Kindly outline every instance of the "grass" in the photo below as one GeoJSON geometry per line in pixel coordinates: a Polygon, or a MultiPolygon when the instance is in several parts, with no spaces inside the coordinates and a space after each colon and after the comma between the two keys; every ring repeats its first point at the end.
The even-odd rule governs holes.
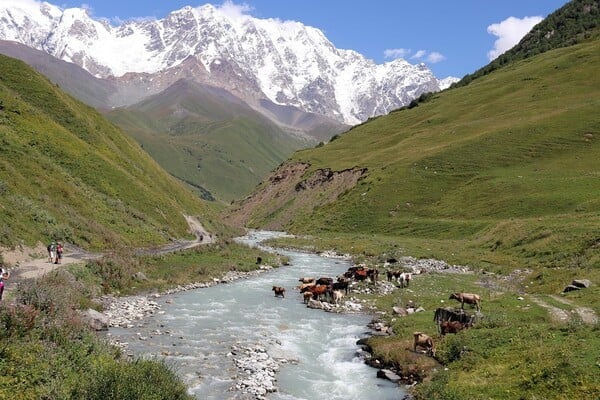
{"type": "Polygon", "coordinates": [[[159,255],[137,256],[125,251],[111,253],[98,260],[90,261],[86,264],[73,265],[68,267],[70,279],[81,288],[77,290],[82,296],[72,303],[79,304],[82,308],[94,307],[89,300],[103,294],[114,294],[123,296],[163,291],[191,283],[204,282],[211,282],[215,279],[220,279],[227,271],[248,272],[258,269],[257,258],[262,259],[261,264],[277,267],[288,261],[285,256],[269,253],[233,242],[227,242],[200,246],[192,249],[159,255]]]}
{"type": "MultiPolygon", "coordinates": [[[[575,267],[551,268],[538,265],[530,268],[509,268],[484,263],[469,274],[443,273],[428,273],[414,276],[409,289],[400,289],[387,296],[358,295],[368,301],[393,330],[393,335],[386,337],[375,336],[368,341],[373,355],[385,365],[397,368],[405,375],[411,374],[423,382],[411,389],[414,399],[530,399],[595,398],[600,391],[600,385],[596,379],[600,366],[600,323],[586,324],[571,310],[582,307],[591,307],[598,316],[600,312],[600,290],[597,284],[583,290],[561,294],[562,289],[574,279],[586,279],[600,283],[600,269],[591,267],[587,268],[575,267]],[[483,318],[471,329],[440,339],[432,317],[437,307],[458,307],[458,302],[448,299],[450,293],[459,291],[481,294],[483,318]],[[414,331],[427,333],[435,339],[437,350],[436,360],[411,351],[414,331]],[[569,312],[572,319],[563,323],[555,322],[547,309],[534,302],[532,298],[539,298],[550,305],[569,312]],[[396,306],[404,307],[410,302],[426,310],[403,317],[393,315],[392,308],[396,306]],[[556,300],[553,296],[562,298],[570,304],[556,300]]],[[[380,276],[384,276],[382,266],[386,259],[412,255],[425,259],[444,251],[456,261],[453,244],[443,241],[407,240],[391,236],[373,235],[329,234],[322,237],[308,236],[281,238],[271,242],[273,246],[293,247],[313,251],[333,250],[351,254],[355,261],[380,266],[380,276]]],[[[465,306],[467,312],[475,312],[469,306],[465,306]]]]}
{"type": "Polygon", "coordinates": [[[0,243],[4,248],[22,244],[33,246],[39,241],[44,243],[51,239],[66,241],[89,249],[99,249],[122,246],[146,246],[165,243],[174,238],[188,237],[188,228],[182,214],[211,216],[216,214],[214,208],[203,203],[180,182],[167,174],[133,141],[93,110],[65,94],[22,62],[0,55],[0,103],[0,219],[0,243]]]}
{"type": "Polygon", "coordinates": [[[414,393],[416,399],[472,398],[480,399],[527,398],[559,399],[564,398],[593,398],[600,390],[596,377],[600,366],[600,354],[597,350],[600,343],[598,332],[600,325],[586,325],[576,318],[563,325],[552,322],[547,310],[530,301],[529,294],[524,294],[524,300],[519,300],[519,292],[509,285],[491,290],[481,286],[482,275],[444,274],[431,273],[414,277],[409,290],[401,290],[392,295],[376,300],[377,309],[386,311],[386,318],[393,328],[394,335],[386,338],[377,337],[370,340],[375,355],[388,363],[401,366],[405,370],[420,370],[426,361],[409,350],[412,346],[412,331],[422,331],[434,337],[437,344],[437,358],[447,370],[443,372],[426,372],[425,382],[417,386],[414,393]],[[436,307],[457,306],[448,300],[447,294],[457,290],[476,292],[482,295],[483,319],[472,328],[454,335],[450,334],[443,339],[438,338],[435,325],[431,318],[436,307]],[[393,305],[406,305],[410,300],[427,311],[396,318],[390,314],[393,305]]]}

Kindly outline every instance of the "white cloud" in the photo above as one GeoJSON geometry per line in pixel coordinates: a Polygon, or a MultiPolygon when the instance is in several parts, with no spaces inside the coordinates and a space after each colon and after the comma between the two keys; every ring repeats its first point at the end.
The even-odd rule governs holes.
{"type": "Polygon", "coordinates": [[[425,50],[418,50],[412,57],[411,55],[411,59],[420,59],[424,57],[427,53],[425,50]]]}
{"type": "Polygon", "coordinates": [[[226,0],[221,6],[217,7],[220,11],[230,18],[234,20],[246,19],[250,16],[249,14],[253,9],[251,6],[245,3],[240,4],[236,4],[230,0],[226,0]]]}
{"type": "Polygon", "coordinates": [[[539,16],[525,17],[521,19],[512,16],[499,23],[496,23],[488,26],[487,31],[488,33],[498,37],[494,44],[494,48],[488,52],[488,59],[491,61],[511,48],[515,45],[537,24],[543,20],[543,17],[539,16]]]}
{"type": "Polygon", "coordinates": [[[442,61],[446,59],[447,58],[438,52],[432,52],[427,55],[426,60],[427,61],[431,63],[437,63],[442,61]]]}
{"type": "Polygon", "coordinates": [[[422,60],[424,61],[432,64],[440,62],[445,60],[446,58],[445,56],[438,52],[434,51],[430,52],[425,50],[418,50],[409,58],[416,60],[422,60]]]}
{"type": "Polygon", "coordinates": [[[386,49],[384,52],[384,57],[387,59],[392,59],[403,58],[410,54],[411,50],[409,49],[400,48],[396,49],[386,49]]]}

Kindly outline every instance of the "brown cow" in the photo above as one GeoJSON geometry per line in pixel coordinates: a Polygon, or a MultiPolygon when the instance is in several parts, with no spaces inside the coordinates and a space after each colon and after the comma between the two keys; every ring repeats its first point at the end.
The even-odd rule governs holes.
{"type": "Polygon", "coordinates": [[[367,270],[361,269],[356,269],[358,270],[354,271],[353,278],[357,281],[363,281],[367,279],[367,270]]]}
{"type": "Polygon", "coordinates": [[[316,286],[316,283],[314,282],[310,282],[312,283],[307,283],[301,284],[298,288],[302,294],[308,290],[308,288],[316,286]]]}
{"type": "Polygon", "coordinates": [[[413,349],[416,353],[418,347],[425,348],[427,355],[431,356],[435,356],[436,349],[432,338],[426,334],[419,332],[414,332],[414,342],[413,349]]]}
{"type": "Polygon", "coordinates": [[[461,302],[461,309],[464,309],[464,305],[465,303],[474,305],[479,313],[480,309],[481,311],[480,302],[480,296],[476,294],[466,293],[452,293],[449,298],[449,299],[453,299],[457,300],[461,302]]]}
{"type": "Polygon", "coordinates": [[[327,297],[331,291],[331,287],[328,285],[316,285],[316,286],[308,288],[307,287],[308,291],[312,293],[313,299],[318,300],[320,300],[322,296],[323,296],[327,297]]]}
{"type": "Polygon", "coordinates": [[[441,336],[443,336],[448,333],[456,333],[466,328],[468,326],[458,321],[443,321],[440,325],[440,330],[441,336]]]}
{"type": "Polygon", "coordinates": [[[303,294],[303,302],[304,304],[308,304],[313,295],[312,292],[308,291],[305,291],[303,294]]]}
{"type": "Polygon", "coordinates": [[[284,298],[285,296],[285,288],[276,286],[273,286],[272,290],[274,291],[275,297],[280,296],[284,298]]]}
{"type": "Polygon", "coordinates": [[[309,277],[303,277],[298,280],[303,284],[311,283],[315,281],[315,278],[309,277]]]}
{"type": "Polygon", "coordinates": [[[367,273],[367,277],[374,283],[376,283],[378,279],[379,273],[378,269],[374,268],[368,268],[366,269],[367,273]]]}

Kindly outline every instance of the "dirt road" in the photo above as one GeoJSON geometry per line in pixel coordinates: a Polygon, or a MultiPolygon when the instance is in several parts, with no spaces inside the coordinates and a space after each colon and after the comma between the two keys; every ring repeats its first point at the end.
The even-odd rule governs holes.
{"type": "MultiPolygon", "coordinates": [[[[66,265],[84,262],[102,257],[102,254],[96,253],[91,253],[67,244],[65,250],[61,264],[54,264],[50,262],[47,257],[30,259],[32,258],[28,257],[20,260],[18,256],[14,256],[10,260],[10,264],[17,264],[18,266],[11,269],[11,275],[6,288],[7,291],[17,283],[22,280],[26,279],[37,278],[61,266],[66,265]]],[[[184,215],[192,233],[197,237],[193,240],[180,240],[158,248],[150,249],[138,249],[137,254],[162,254],[179,250],[192,248],[201,245],[213,243],[214,239],[213,235],[209,233],[195,217],[184,215]]],[[[41,253],[40,248],[35,251],[22,251],[21,254],[30,254],[41,253]]]]}

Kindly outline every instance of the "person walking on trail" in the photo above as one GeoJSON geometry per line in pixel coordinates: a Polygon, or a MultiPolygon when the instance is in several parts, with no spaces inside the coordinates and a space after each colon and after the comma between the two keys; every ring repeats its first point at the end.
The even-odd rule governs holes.
{"type": "Polygon", "coordinates": [[[56,244],[53,240],[49,246],[49,255],[50,261],[48,262],[54,263],[56,260],[56,244]]]}
{"type": "Polygon", "coordinates": [[[10,273],[4,266],[0,266],[0,300],[2,300],[3,293],[4,291],[5,281],[9,279],[10,273]]]}
{"type": "Polygon", "coordinates": [[[56,248],[56,255],[57,253],[55,264],[60,264],[63,256],[63,247],[61,243],[57,243],[56,248]]]}
{"type": "Polygon", "coordinates": [[[49,243],[47,247],[48,255],[48,262],[52,263],[53,262],[52,247],[52,243],[49,243]]]}

